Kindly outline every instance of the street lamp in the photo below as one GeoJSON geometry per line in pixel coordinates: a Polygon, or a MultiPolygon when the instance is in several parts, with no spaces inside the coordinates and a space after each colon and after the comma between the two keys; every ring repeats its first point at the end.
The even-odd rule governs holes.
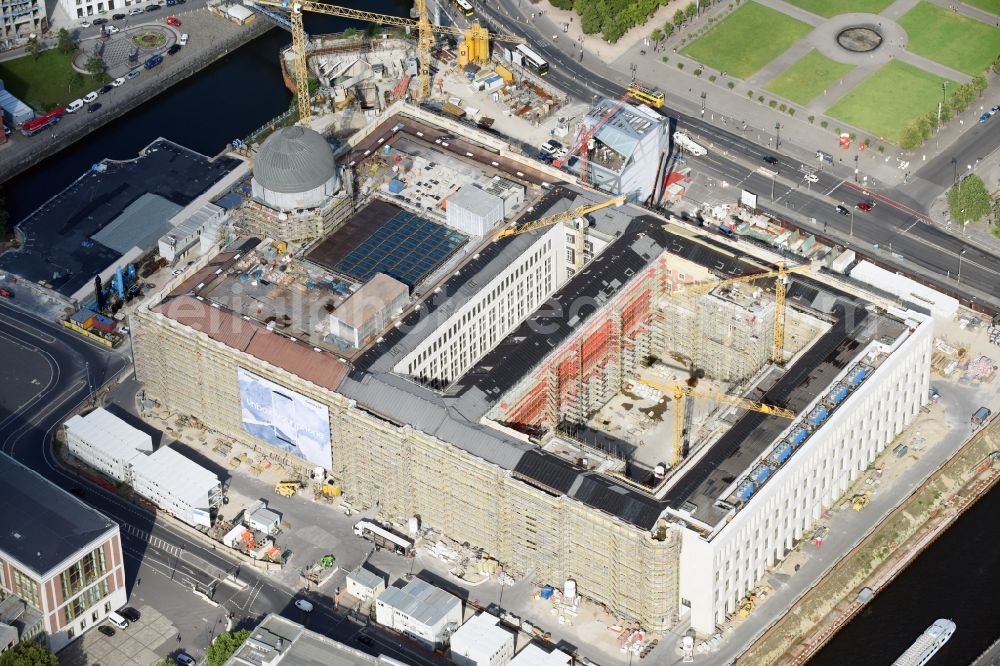
{"type": "Polygon", "coordinates": [[[850,237],[853,237],[853,233],[854,213],[854,209],[853,206],[850,210],[850,234],[849,232],[850,237]]]}
{"type": "Polygon", "coordinates": [[[703,117],[705,113],[706,109],[706,105],[707,93],[702,91],[700,95],[701,101],[701,116],[703,117]]]}
{"type": "Polygon", "coordinates": [[[854,179],[857,184],[858,180],[859,168],[858,169],[859,155],[855,153],[854,158],[855,163],[854,178],[854,179]]]}
{"type": "Polygon", "coordinates": [[[780,149],[780,131],[781,125],[778,121],[775,124],[776,135],[775,144],[775,150],[780,149]]]}
{"type": "Polygon", "coordinates": [[[958,264],[957,283],[960,284],[961,278],[962,258],[966,252],[966,249],[962,249],[958,256],[958,264]]]}
{"type": "Polygon", "coordinates": [[[953,163],[954,175],[954,183],[952,184],[958,184],[957,163],[957,159],[953,157],[951,160],[952,165],[953,163]]]}

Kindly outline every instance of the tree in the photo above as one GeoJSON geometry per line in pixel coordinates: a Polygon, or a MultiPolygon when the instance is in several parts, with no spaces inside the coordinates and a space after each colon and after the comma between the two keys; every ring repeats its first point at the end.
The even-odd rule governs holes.
{"type": "Polygon", "coordinates": [[[650,39],[655,43],[662,41],[664,37],[663,31],[659,28],[655,28],[650,35],[650,39]]]}
{"type": "Polygon", "coordinates": [[[103,60],[95,55],[87,59],[85,66],[86,71],[92,75],[99,76],[105,72],[105,66],[103,60]]]}
{"type": "Polygon", "coordinates": [[[686,7],[685,12],[687,18],[693,18],[697,14],[698,10],[697,5],[692,3],[686,7]]]}
{"type": "Polygon", "coordinates": [[[175,666],[175,662],[173,660],[166,658],[156,661],[155,666],[175,666]]]}
{"type": "Polygon", "coordinates": [[[244,629],[239,631],[219,634],[208,648],[206,657],[208,666],[222,666],[242,644],[250,634],[250,630],[244,629]]]}
{"type": "Polygon", "coordinates": [[[28,44],[26,50],[29,55],[36,59],[38,58],[42,51],[41,45],[37,39],[31,39],[28,44]]]}
{"type": "Polygon", "coordinates": [[[66,54],[73,53],[76,49],[76,44],[69,32],[66,28],[61,28],[58,32],[58,37],[57,48],[59,52],[66,54]]]}
{"type": "Polygon", "coordinates": [[[988,83],[986,77],[982,74],[978,74],[971,80],[971,85],[977,93],[981,93],[987,89],[988,83]]]}
{"type": "Polygon", "coordinates": [[[20,643],[12,649],[6,651],[0,655],[0,666],[58,666],[59,662],[56,655],[40,644],[29,641],[20,643]]]}
{"type": "Polygon", "coordinates": [[[664,39],[669,38],[674,31],[675,28],[672,22],[667,22],[663,27],[664,39]]]}
{"type": "Polygon", "coordinates": [[[686,18],[685,14],[682,10],[678,9],[673,16],[673,23],[675,27],[679,29],[684,23],[686,18]]]}
{"type": "Polygon", "coordinates": [[[922,144],[922,140],[919,129],[913,121],[903,127],[900,133],[899,143],[900,147],[909,150],[915,149],[922,144]]]}
{"type": "Polygon", "coordinates": [[[981,178],[974,173],[960,180],[958,184],[952,187],[947,194],[947,199],[950,215],[952,220],[961,224],[978,221],[990,213],[992,204],[992,200],[981,178]]]}

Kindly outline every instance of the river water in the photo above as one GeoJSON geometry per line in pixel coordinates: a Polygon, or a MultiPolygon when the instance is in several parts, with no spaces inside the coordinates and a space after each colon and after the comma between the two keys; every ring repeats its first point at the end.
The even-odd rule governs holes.
{"type": "MultiPolygon", "coordinates": [[[[276,28],[54,156],[5,184],[11,218],[20,220],[103,158],[128,159],[161,135],[205,155],[216,155],[234,138],[242,138],[288,108],[290,95],[281,80],[277,51],[291,41],[288,32],[276,28]]],[[[996,537],[1000,507],[1000,490],[995,489],[951,528],[885,591],[876,597],[811,663],[817,666],[889,665],[937,617],[951,618],[959,625],[953,638],[931,662],[931,666],[967,665],[1000,634],[1000,551],[996,537]]],[[[306,30],[316,35],[342,30],[350,24],[334,17],[306,15],[306,30]]],[[[411,4],[404,0],[366,0],[361,9],[406,17],[411,4]]]]}
{"type": "Polygon", "coordinates": [[[810,666],[889,665],[937,618],[950,618],[958,625],[955,634],[930,662],[929,666],[965,666],[973,660],[1000,635],[1000,549],[995,532],[1000,525],[1000,485],[966,513],[885,590],[881,593],[810,662],[810,666]]]}

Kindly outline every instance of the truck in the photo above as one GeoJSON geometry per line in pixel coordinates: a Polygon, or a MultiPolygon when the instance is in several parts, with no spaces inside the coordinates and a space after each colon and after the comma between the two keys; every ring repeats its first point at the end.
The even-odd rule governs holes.
{"type": "Polygon", "coordinates": [[[408,557],[413,551],[413,545],[412,541],[393,532],[385,527],[369,520],[361,520],[353,526],[355,535],[366,539],[374,543],[377,548],[383,548],[408,557]]]}
{"type": "MultiPolygon", "coordinates": [[[[991,415],[991,410],[984,406],[978,409],[971,417],[971,425],[978,428],[987,422],[991,415]]],[[[0,290],[0,295],[3,295],[2,290],[0,290]]]]}
{"type": "Polygon", "coordinates": [[[707,154],[707,150],[702,146],[691,139],[689,136],[682,132],[678,131],[673,134],[674,143],[690,155],[699,156],[703,156],[707,154]]]}

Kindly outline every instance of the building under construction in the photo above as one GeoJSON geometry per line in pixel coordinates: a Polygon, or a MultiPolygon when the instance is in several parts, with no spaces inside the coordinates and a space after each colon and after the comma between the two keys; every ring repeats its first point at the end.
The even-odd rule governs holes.
{"type": "MultiPolygon", "coordinates": [[[[322,267],[337,279],[356,280],[349,290],[380,272],[409,287],[408,302],[370,310],[381,330],[346,346],[309,327],[280,326],[285,317],[256,311],[259,304],[218,288],[247,274],[240,261],[269,247],[250,237],[197,264],[136,311],[132,324],[137,373],[150,397],[225,434],[268,452],[288,467],[325,466],[356,507],[378,506],[390,521],[420,515],[421,524],[486,551],[513,572],[548,582],[574,580],[579,591],[623,619],[660,631],[687,615],[699,632],[712,632],[756,583],[916,414],[927,397],[931,320],[915,313],[883,309],[838,287],[827,276],[781,276],[785,308],[776,310],[776,278],[727,284],[699,292],[705,283],[777,270],[770,261],[634,207],[605,207],[585,217],[456,248],[405,278],[405,264],[362,261],[383,238],[380,225],[344,225],[340,253],[322,267]],[[689,453],[653,471],[623,455],[610,456],[574,434],[602,406],[664,367],[685,381],[697,376],[733,387],[728,428],[690,446],[689,453]],[[775,350],[774,321],[808,322],[795,346],[775,350]]],[[[539,172],[531,162],[496,149],[492,164],[528,189],[530,210],[517,223],[603,201],[595,195],[558,183],[538,199],[539,172]]],[[[336,314],[338,306],[303,283],[323,276],[286,279],[307,312],[336,314]]],[[[378,131],[352,140],[356,154],[386,138],[378,131]]],[[[405,129],[396,137],[433,150],[428,141],[405,129]]],[[[299,258],[311,271],[321,265],[314,259],[299,258]]],[[[401,259],[423,259],[412,247],[401,259]]],[[[452,139],[452,155],[468,150],[452,139]]]]}

